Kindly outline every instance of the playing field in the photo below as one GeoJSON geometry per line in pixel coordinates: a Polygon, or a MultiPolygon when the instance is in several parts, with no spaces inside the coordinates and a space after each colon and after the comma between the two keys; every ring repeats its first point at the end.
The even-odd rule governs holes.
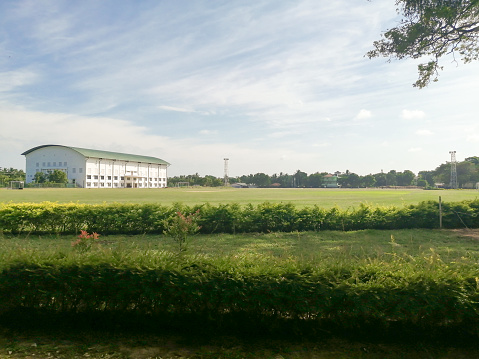
{"type": "Polygon", "coordinates": [[[39,202],[48,201],[64,203],[73,202],[92,204],[107,202],[154,203],[158,202],[167,205],[178,202],[190,205],[205,203],[216,205],[223,203],[255,204],[269,201],[273,203],[284,202],[292,203],[297,206],[308,206],[317,205],[326,209],[337,205],[342,208],[355,207],[362,203],[385,206],[391,205],[400,206],[404,204],[414,204],[427,200],[438,200],[440,195],[443,201],[449,202],[476,199],[479,195],[479,190],[433,190],[403,189],[248,189],[224,188],[177,188],[155,189],[34,189],[14,190],[0,189],[0,202],[39,202]]]}

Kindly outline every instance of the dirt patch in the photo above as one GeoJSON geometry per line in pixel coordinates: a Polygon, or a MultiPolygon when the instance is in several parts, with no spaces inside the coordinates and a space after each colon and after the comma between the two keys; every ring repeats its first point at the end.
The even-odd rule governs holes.
{"type": "Polygon", "coordinates": [[[479,229],[451,229],[453,230],[448,230],[450,231],[458,235],[458,236],[470,238],[474,239],[479,240],[479,229]]]}
{"type": "Polygon", "coordinates": [[[202,193],[217,192],[219,191],[200,190],[192,190],[190,191],[185,191],[187,192],[202,193]]]}

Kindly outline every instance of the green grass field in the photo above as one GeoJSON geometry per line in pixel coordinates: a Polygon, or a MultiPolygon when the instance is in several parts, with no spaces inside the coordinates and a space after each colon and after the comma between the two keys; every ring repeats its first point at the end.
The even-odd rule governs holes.
{"type": "MultiPolygon", "coordinates": [[[[49,358],[127,358],[142,359],[151,357],[174,358],[443,358],[468,358],[479,357],[479,350],[476,345],[458,344],[447,342],[401,341],[390,338],[386,342],[323,336],[312,342],[302,342],[265,338],[245,339],[229,335],[210,337],[202,337],[193,332],[189,335],[182,333],[146,334],[132,330],[126,332],[80,332],[73,327],[68,331],[51,328],[46,332],[43,326],[28,328],[11,326],[0,327],[0,359],[49,358]]],[[[458,265],[476,268],[479,254],[479,232],[475,230],[366,230],[349,232],[331,231],[231,235],[225,234],[192,236],[188,242],[187,256],[213,258],[233,263],[248,258],[275,266],[299,263],[317,263],[321,265],[355,265],[403,263],[410,268],[439,265],[458,265]]],[[[337,205],[342,208],[355,207],[362,203],[384,206],[412,204],[427,200],[437,200],[440,195],[445,203],[476,199],[479,195],[477,190],[445,190],[431,191],[403,189],[251,189],[211,188],[169,188],[159,189],[25,189],[21,191],[0,189],[0,203],[17,202],[75,202],[91,204],[110,202],[150,203],[157,202],[167,205],[178,202],[190,205],[208,202],[214,205],[222,203],[256,204],[266,202],[289,202],[299,207],[316,205],[327,208],[337,205]]],[[[18,260],[49,258],[53,261],[63,258],[74,263],[83,261],[83,255],[72,250],[71,243],[76,236],[13,236],[0,233],[0,269],[18,260]]],[[[102,246],[85,257],[101,254],[113,261],[130,261],[137,257],[144,261],[162,251],[177,252],[177,244],[170,238],[163,235],[119,236],[101,236],[102,246]]]]}
{"type": "Polygon", "coordinates": [[[429,191],[416,189],[245,189],[223,188],[168,188],[166,189],[34,189],[14,190],[0,189],[0,202],[40,202],[47,201],[64,203],[73,202],[92,204],[107,202],[117,202],[144,203],[159,202],[166,205],[179,202],[189,205],[199,204],[207,202],[215,205],[223,203],[256,204],[266,202],[290,202],[297,206],[308,206],[317,205],[324,208],[329,208],[337,205],[342,208],[355,207],[362,203],[385,206],[391,205],[400,206],[407,204],[414,204],[427,200],[437,200],[440,195],[443,201],[452,202],[476,199],[479,195],[479,190],[433,190],[429,191]]]}
{"type": "MultiPolygon", "coordinates": [[[[457,262],[475,264],[479,255],[479,230],[443,230],[415,229],[413,230],[368,230],[344,232],[336,231],[304,232],[256,234],[219,234],[190,236],[187,242],[187,255],[198,255],[213,258],[237,258],[245,256],[252,256],[256,258],[264,258],[279,265],[283,262],[311,263],[338,262],[367,262],[373,259],[385,262],[396,261],[399,257],[407,261],[418,261],[435,254],[445,263],[457,262]]],[[[2,234],[0,238],[0,268],[17,256],[53,256],[60,251],[74,260],[78,255],[70,246],[77,236],[16,236],[2,234]]],[[[171,237],[163,235],[111,235],[100,237],[101,248],[105,253],[116,252],[128,253],[129,257],[159,251],[178,252],[178,246],[171,237]]]]}

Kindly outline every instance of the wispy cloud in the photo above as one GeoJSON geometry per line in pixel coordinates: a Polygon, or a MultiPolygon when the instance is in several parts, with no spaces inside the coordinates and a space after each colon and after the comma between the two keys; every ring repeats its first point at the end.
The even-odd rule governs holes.
{"type": "Polygon", "coordinates": [[[0,2],[0,20],[3,30],[0,42],[0,63],[0,144],[3,158],[17,158],[20,167],[25,164],[18,153],[27,147],[50,142],[156,155],[173,163],[172,171],[201,171],[201,167],[222,171],[221,158],[229,156],[239,172],[304,170],[309,172],[343,170],[353,164],[369,173],[374,167],[396,166],[421,168],[441,160],[440,153],[445,140],[460,143],[475,156],[477,110],[474,100],[479,63],[445,71],[439,83],[421,92],[410,87],[416,76],[415,62],[410,60],[388,64],[382,59],[369,60],[363,56],[383,30],[395,25],[398,19],[393,2],[310,1],[280,2],[272,0],[214,3],[202,0],[188,3],[144,0],[141,5],[128,1],[115,4],[88,0],[79,2],[17,0],[0,2]],[[409,155],[404,160],[404,148],[417,151],[417,135],[428,141],[420,156],[409,155]],[[377,151],[377,146],[387,146],[387,151],[377,151]]]}
{"type": "Polygon", "coordinates": [[[406,120],[421,119],[425,117],[425,112],[420,110],[410,110],[404,109],[402,112],[401,117],[406,120]]]}
{"type": "Polygon", "coordinates": [[[416,135],[423,136],[430,136],[434,135],[434,132],[431,131],[426,129],[420,129],[415,132],[416,135]]]}

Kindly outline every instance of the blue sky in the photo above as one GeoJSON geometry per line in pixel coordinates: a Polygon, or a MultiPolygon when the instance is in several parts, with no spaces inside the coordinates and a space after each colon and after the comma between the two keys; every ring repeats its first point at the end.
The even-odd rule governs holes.
{"type": "Polygon", "coordinates": [[[0,167],[25,168],[22,152],[37,145],[58,144],[154,156],[170,162],[169,175],[192,174],[223,176],[223,158],[228,157],[230,176],[262,172],[275,173],[351,171],[362,175],[392,170],[430,170],[450,159],[449,151],[456,150],[458,160],[479,154],[479,108],[475,102],[479,87],[479,64],[456,63],[452,57],[444,59],[440,81],[421,91],[412,87],[417,78],[416,60],[386,62],[386,58],[370,60],[364,56],[381,33],[399,22],[393,0],[353,1],[340,0],[256,1],[193,1],[124,0],[42,1],[2,0],[0,7],[0,167]]]}

